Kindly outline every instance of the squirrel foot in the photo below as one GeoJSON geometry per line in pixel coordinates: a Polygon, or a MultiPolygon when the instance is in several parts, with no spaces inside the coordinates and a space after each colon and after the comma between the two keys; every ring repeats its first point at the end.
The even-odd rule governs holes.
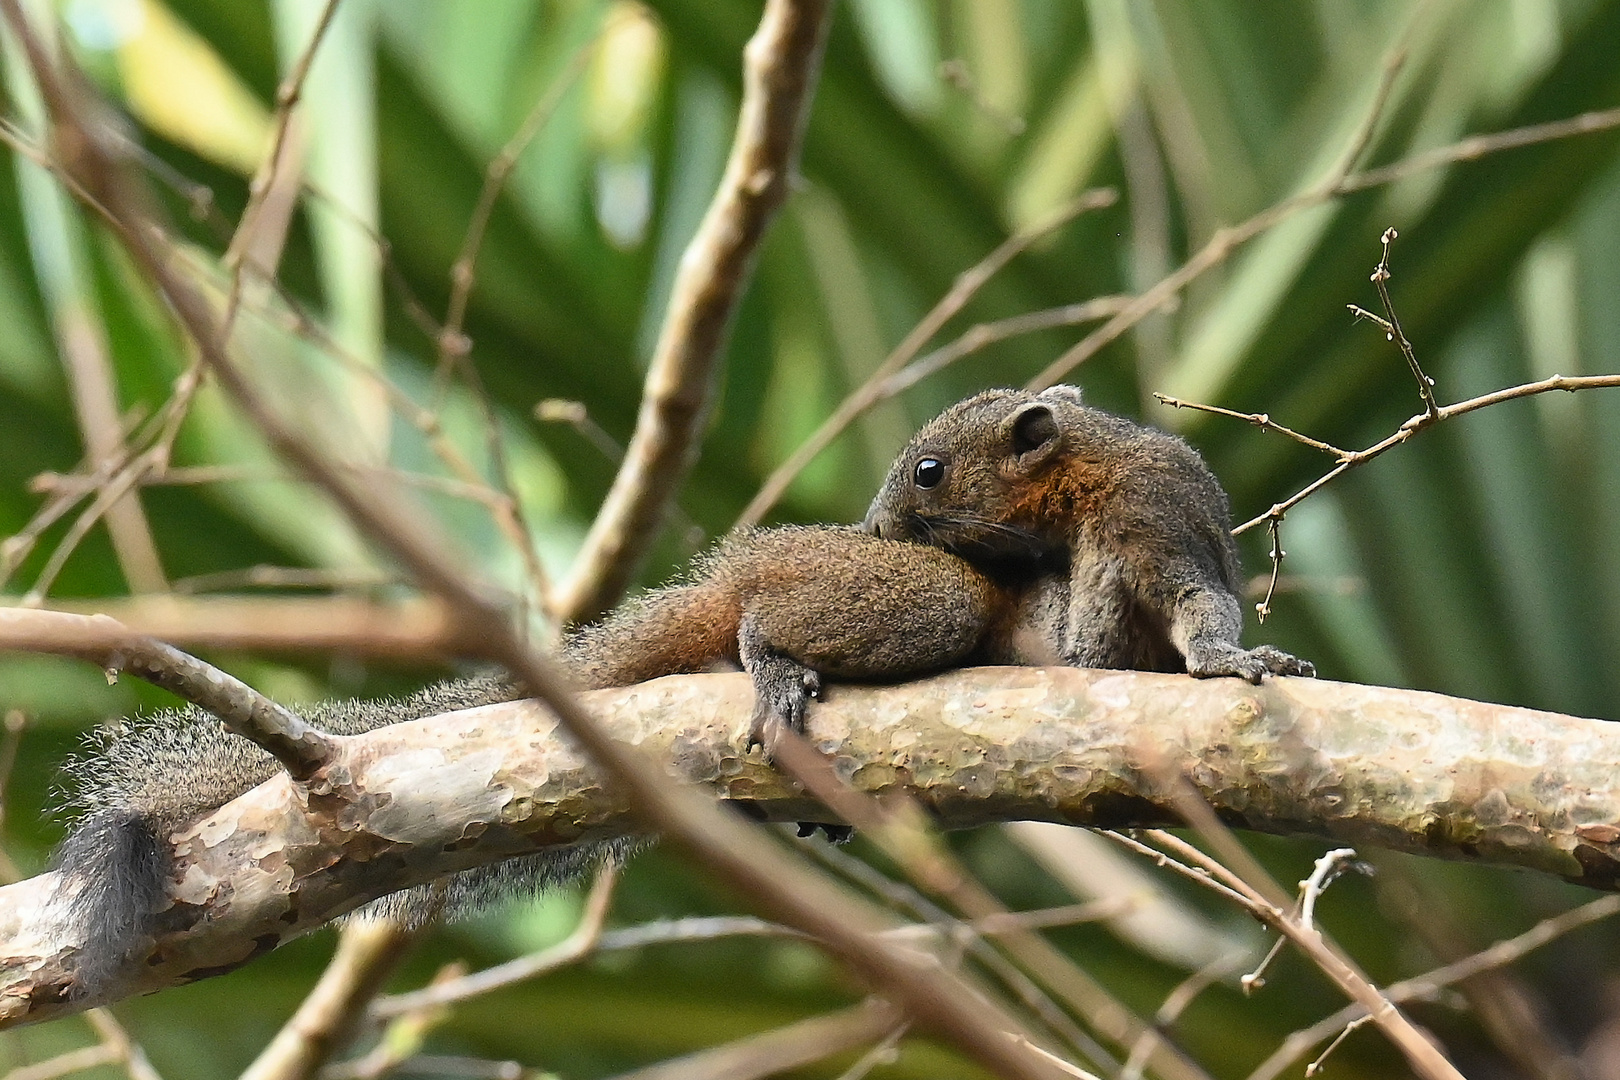
{"type": "MultiPolygon", "coordinates": [[[[819,696],[821,686],[818,673],[788,657],[773,653],[764,653],[751,658],[749,669],[755,686],[756,700],[746,750],[759,745],[769,760],[771,748],[769,738],[774,726],[780,724],[802,734],[809,699],[819,696]]],[[[853,837],[853,826],[832,823],[801,821],[798,825],[798,836],[813,837],[818,830],[824,832],[827,842],[837,845],[845,844],[853,837]]]]}
{"type": "Polygon", "coordinates": [[[746,750],[759,746],[769,751],[766,738],[772,723],[780,723],[796,732],[803,733],[808,701],[820,694],[820,676],[813,670],[782,654],[768,653],[753,658],[749,669],[755,689],[756,698],[746,750]]]}
{"type": "Polygon", "coordinates": [[[1263,645],[1249,650],[1232,647],[1188,658],[1188,674],[1198,678],[1233,676],[1239,677],[1258,686],[1265,674],[1314,677],[1316,673],[1314,665],[1270,645],[1263,645]]]}

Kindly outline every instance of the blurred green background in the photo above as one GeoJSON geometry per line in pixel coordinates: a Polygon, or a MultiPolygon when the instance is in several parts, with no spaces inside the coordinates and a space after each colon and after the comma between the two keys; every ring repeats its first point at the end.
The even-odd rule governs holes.
{"type": "MultiPolygon", "coordinates": [[[[1620,3],[1613,0],[1137,0],[848,0],[838,8],[795,193],[769,236],[735,325],[703,451],[644,580],[655,583],[733,521],[764,478],[871,371],[961,273],[1009,234],[1091,186],[1115,186],[1123,197],[1018,257],[952,323],[938,345],[975,324],[1148,287],[1227,226],[1320,179],[1367,114],[1391,48],[1407,54],[1363,163],[1378,166],[1461,137],[1620,106],[1620,3]]],[[[307,90],[299,135],[311,196],[297,206],[280,267],[287,296],[249,290],[237,342],[282,400],[336,441],[380,449],[397,468],[444,476],[425,436],[309,335],[286,330],[295,299],[349,355],[430,408],[477,470],[491,469],[473,394],[436,383],[430,319],[443,320],[453,263],[488,164],[583,47],[596,46],[510,179],[484,241],[465,327],[541,557],[561,573],[614,473],[611,458],[576,428],[532,419],[541,399],[579,400],[611,441],[628,438],[671,277],[719,176],[735,119],[742,48],[761,6],[736,0],[345,0],[307,90]]],[[[1373,443],[1420,407],[1399,352],[1344,306],[1378,307],[1369,279],[1384,228],[1397,226],[1391,287],[1405,329],[1445,403],[1532,378],[1620,371],[1620,134],[1608,130],[1427,172],[1297,215],[1245,247],[1072,376],[1095,403],[1182,432],[1206,454],[1244,520],[1315,478],[1329,459],[1242,423],[1161,407],[1153,391],[1256,412],[1345,448],[1373,443]]],[[[1615,719],[1620,707],[1620,390],[1512,402],[1429,432],[1293,510],[1283,528],[1284,582],[1263,638],[1315,660],[1321,674],[1615,719]]],[[[317,0],[71,0],[33,5],[127,115],[197,273],[218,284],[223,246],[268,140],[275,90],[322,8],[317,0]]],[[[65,359],[77,333],[101,342],[127,427],[160,410],[188,355],[151,294],[110,239],[31,162],[7,151],[0,201],[0,537],[23,532],[45,501],[30,480],[80,469],[86,453],[65,359]]],[[[736,941],[664,947],[606,959],[460,1009],[431,1036],[434,1053],[506,1058],[586,1079],[726,1040],[851,1000],[856,989],[804,945],[736,941]]],[[[115,597],[156,587],[238,590],[229,573],[257,565],[308,568],[392,596],[391,573],[307,487],[282,480],[242,420],[205,388],[177,433],[174,466],[226,466],[209,481],[141,489],[161,577],[96,525],[44,583],[78,510],[5,550],[5,600],[115,597]]],[[[1388,858],[1379,877],[1335,887],[1322,919],[1383,982],[1422,970],[1453,946],[1477,948],[1591,895],[1526,874],[1388,858]]],[[[1556,944],[1515,968],[1532,1026],[1567,1054],[1517,1064],[1501,1030],[1447,1004],[1417,1006],[1470,1076],[1620,1076],[1615,927],[1556,944]]],[[[238,1072],[297,1003],[332,944],[321,934],[230,976],[117,1008],[167,1078],[238,1072]]],[[[0,706],[29,720],[5,799],[5,843],[22,873],[38,871],[63,822],[44,812],[59,762],[96,721],[160,702],[157,693],[66,662],[0,655],[0,706]]],[[[800,477],[773,516],[792,521],[857,520],[893,453],[920,421],[969,391],[1027,380],[1087,331],[1077,326],[1008,339],[867,414],[800,477]]],[[[1213,1076],[1245,1076],[1288,1031],[1339,1006],[1321,978],[1288,957],[1259,998],[1212,988],[1176,1028],[1213,1076]]],[[[284,699],[392,691],[438,674],[336,657],[210,657],[284,699]]],[[[561,935],[578,907],[565,895],[443,932],[410,964],[409,981],[456,955],[485,963],[561,935]]],[[[1091,927],[1053,939],[1148,1015],[1186,971],[1091,927]]],[[[614,922],[736,907],[668,854],[631,865],[614,922]]],[[[1071,895],[995,829],[956,840],[1007,903],[1062,903],[1071,895]]],[[[424,500],[486,574],[518,589],[524,566],[480,505],[439,493],[424,500]]],[[[0,1062],[18,1066],[90,1038],[80,1020],[0,1035],[0,1062]]],[[[1329,1066],[1337,1076],[1400,1076],[1403,1066],[1370,1029],[1352,1037],[1329,1066]]],[[[933,1046],[912,1039],[876,1077],[977,1075],[933,1046]]],[[[38,132],[39,105],[8,39],[5,114],[27,136],[38,132]]],[[[1284,882],[1303,877],[1321,845],[1259,838],[1254,846],[1284,882]]],[[[1242,921],[1163,880],[1213,928],[1242,921]]],[[[1266,571],[1265,536],[1244,538],[1247,569],[1266,571]]],[[[838,1076],[848,1057],[802,1075],[838,1076]]]]}

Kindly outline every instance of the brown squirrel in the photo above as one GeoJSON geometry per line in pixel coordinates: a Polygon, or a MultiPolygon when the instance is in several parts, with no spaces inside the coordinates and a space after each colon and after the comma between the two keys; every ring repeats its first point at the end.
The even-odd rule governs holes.
{"type": "Polygon", "coordinates": [[[1265,674],[1314,676],[1314,666],[1272,646],[1243,649],[1239,566],[1226,494],[1196,451],[1179,438],[1085,405],[1077,387],[1058,385],[1041,392],[991,389],[953,405],[923,427],[898,456],[864,520],[864,527],[879,537],[936,545],[980,566],[1032,565],[1043,559],[1067,558],[1067,573],[1048,575],[1049,603],[1067,603],[1067,617],[1045,625],[1062,627],[1052,646],[1063,662],[1074,666],[1182,672],[1198,677],[1237,676],[1258,684],[1265,674]],[[1055,591],[1066,580],[1066,599],[1055,591]]]}
{"type": "MultiPolygon", "coordinates": [[[[967,662],[1020,663],[1041,659],[1019,652],[1020,628],[1061,620],[1063,606],[1048,589],[1029,591],[1021,581],[985,572],[942,550],[877,538],[852,527],[787,527],[734,534],[696,564],[690,583],[657,589],[620,607],[601,623],[569,634],[558,651],[581,689],[604,688],[734,663],[751,673],[757,698],[749,743],[759,742],[773,717],[798,729],[822,676],[853,680],[899,680],[967,662]]],[[[105,736],[94,752],[67,766],[80,816],[52,860],[62,876],[55,904],[80,945],[75,994],[96,994],[150,943],[164,916],[173,867],[169,834],[275,775],[279,767],[268,754],[198,708],[143,717],[105,736]]],[[[505,677],[492,675],[439,683],[402,700],[323,701],[305,711],[307,720],[328,732],[347,736],[425,716],[518,698],[522,690],[505,677]]],[[[455,874],[443,893],[452,914],[578,876],[605,858],[620,858],[638,842],[623,840],[568,846],[455,874]]],[[[438,904],[430,886],[384,896],[365,910],[418,924],[431,916],[438,904]]],[[[847,836],[846,826],[822,825],[831,840],[847,836]]]]}

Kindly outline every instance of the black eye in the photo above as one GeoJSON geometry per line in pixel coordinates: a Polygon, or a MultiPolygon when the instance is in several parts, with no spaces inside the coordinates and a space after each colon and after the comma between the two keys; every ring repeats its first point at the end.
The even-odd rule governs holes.
{"type": "Polygon", "coordinates": [[[936,487],[943,481],[945,473],[945,466],[943,462],[935,458],[921,458],[914,467],[914,482],[917,489],[930,490],[936,487]]]}

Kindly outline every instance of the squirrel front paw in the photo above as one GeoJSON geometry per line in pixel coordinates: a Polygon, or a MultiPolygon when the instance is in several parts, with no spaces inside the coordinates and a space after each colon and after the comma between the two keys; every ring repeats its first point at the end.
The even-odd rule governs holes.
{"type": "Polygon", "coordinates": [[[1188,674],[1198,678],[1236,676],[1258,686],[1265,674],[1314,677],[1316,673],[1314,665],[1270,645],[1263,645],[1247,651],[1230,645],[1220,650],[1187,657],[1188,674]]]}
{"type": "Polygon", "coordinates": [[[766,746],[766,736],[772,722],[779,722],[796,732],[803,732],[808,701],[819,695],[821,687],[819,675],[813,670],[785,656],[778,654],[766,654],[753,659],[750,670],[756,697],[747,747],[766,746]]]}

